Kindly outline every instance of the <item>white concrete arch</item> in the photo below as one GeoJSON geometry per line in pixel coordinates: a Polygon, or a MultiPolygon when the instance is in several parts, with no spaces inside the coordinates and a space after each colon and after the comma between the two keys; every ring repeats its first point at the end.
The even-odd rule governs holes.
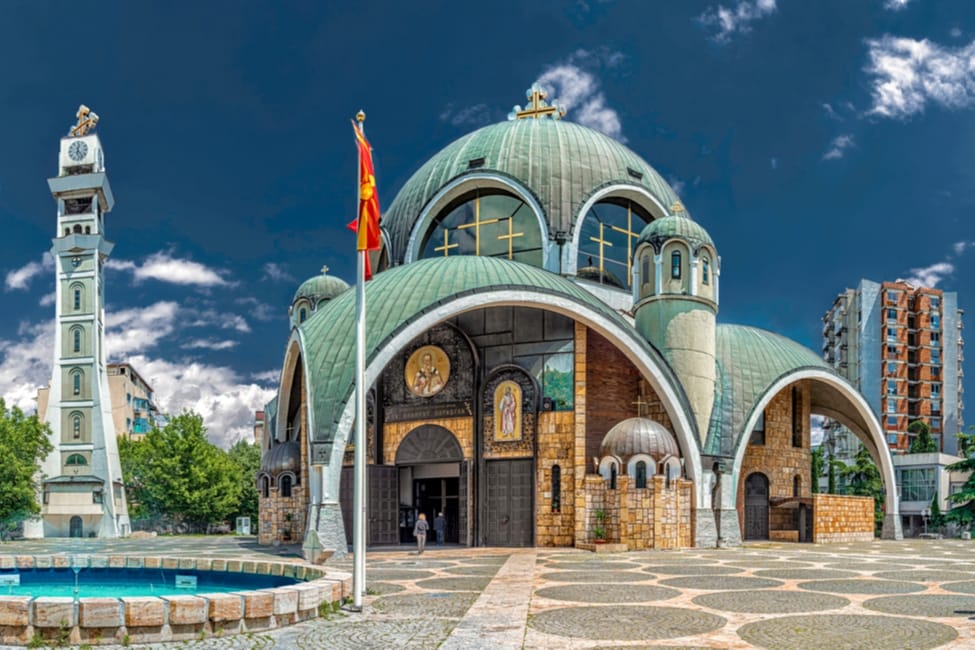
{"type": "Polygon", "coordinates": [[[793,383],[809,379],[811,386],[811,413],[836,419],[848,427],[863,442],[880,471],[885,491],[885,516],[883,534],[884,539],[901,539],[901,533],[897,489],[893,464],[880,424],[866,400],[849,382],[824,369],[802,369],[782,376],[768,388],[753,408],[739,437],[735,455],[730,489],[723,491],[723,508],[734,509],[736,500],[741,469],[749,438],[748,432],[753,430],[760,415],[775,395],[793,383]],[[835,408],[826,403],[836,403],[835,408]]]}
{"type": "Polygon", "coordinates": [[[511,194],[527,204],[535,216],[540,230],[542,249],[542,267],[551,271],[552,243],[545,213],[533,194],[527,187],[502,174],[486,171],[461,175],[448,183],[435,194],[426,204],[412,227],[402,263],[406,264],[417,261],[420,247],[424,234],[429,230],[431,222],[451,201],[468,192],[477,189],[497,189],[511,194]]]}
{"type": "MultiPolygon", "coordinates": [[[[638,334],[630,328],[583,304],[568,300],[561,294],[544,293],[526,289],[498,289],[457,296],[418,316],[383,344],[369,361],[366,370],[366,384],[372,386],[385,367],[412,341],[423,332],[444,321],[466,312],[497,306],[525,306],[556,312],[590,327],[616,346],[638,370],[660,398],[673,426],[682,455],[686,460],[687,477],[696,482],[702,478],[699,441],[692,421],[683,407],[684,397],[671,383],[663,361],[638,340],[638,334]]],[[[335,431],[329,464],[329,468],[341,468],[346,443],[350,438],[354,422],[354,399],[350,397],[346,402],[335,431]]],[[[329,470],[327,480],[323,484],[325,502],[338,501],[340,475],[338,469],[329,470]]],[[[316,410],[312,401],[314,397],[313,393],[307,396],[309,411],[309,431],[318,431],[318,425],[312,420],[316,410]]],[[[696,498],[700,507],[704,507],[704,491],[696,490],[696,498]]]]}

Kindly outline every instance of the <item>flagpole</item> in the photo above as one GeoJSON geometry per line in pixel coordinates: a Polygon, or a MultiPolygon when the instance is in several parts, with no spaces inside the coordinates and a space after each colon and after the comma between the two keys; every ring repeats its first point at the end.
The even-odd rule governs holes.
{"type": "MultiPolygon", "coordinates": [[[[365,588],[365,532],[366,510],[365,496],[366,488],[365,472],[366,456],[366,399],[365,370],[365,344],[366,322],[365,287],[366,250],[358,250],[356,282],[356,369],[354,470],[353,521],[353,550],[354,558],[353,581],[353,611],[362,611],[365,588]]],[[[356,205],[360,228],[365,227],[361,222],[361,165],[357,163],[356,205]]],[[[361,109],[356,116],[360,131],[364,131],[365,114],[361,109]]],[[[357,241],[361,237],[361,233],[357,233],[357,241]]]]}

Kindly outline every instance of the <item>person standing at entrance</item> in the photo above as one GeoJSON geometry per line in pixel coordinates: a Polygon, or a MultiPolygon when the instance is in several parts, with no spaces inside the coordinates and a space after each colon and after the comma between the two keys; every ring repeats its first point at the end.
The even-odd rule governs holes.
{"type": "Polygon", "coordinates": [[[439,512],[434,521],[433,527],[436,534],[437,546],[443,546],[446,526],[446,521],[443,512],[439,512]]]}
{"type": "Polygon", "coordinates": [[[425,548],[427,534],[429,530],[429,526],[424,513],[420,513],[414,528],[414,535],[417,541],[418,554],[422,554],[425,548]]]}

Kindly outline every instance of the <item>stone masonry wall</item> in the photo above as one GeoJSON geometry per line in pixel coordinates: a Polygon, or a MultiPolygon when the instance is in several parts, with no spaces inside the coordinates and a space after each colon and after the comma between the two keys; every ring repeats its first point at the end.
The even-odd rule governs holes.
{"type": "Polygon", "coordinates": [[[404,422],[388,422],[384,424],[383,433],[383,462],[388,465],[395,464],[396,452],[400,444],[407,435],[419,426],[430,424],[442,427],[452,432],[457,439],[462,449],[464,458],[468,460],[473,459],[474,431],[474,422],[472,417],[462,417],[458,418],[428,419],[404,422]]]}
{"type": "Polygon", "coordinates": [[[870,541],[874,540],[874,501],[872,497],[831,495],[832,494],[814,494],[813,499],[813,542],[818,543],[870,541]]]}
{"type": "Polygon", "coordinates": [[[577,497],[577,513],[584,524],[585,535],[576,539],[578,543],[594,543],[592,531],[598,524],[596,510],[602,510],[606,515],[603,525],[606,530],[605,541],[624,544],[631,550],[687,548],[693,545],[693,531],[691,521],[692,481],[677,478],[668,488],[665,477],[657,475],[651,478],[646,488],[635,488],[629,476],[619,476],[616,490],[610,489],[606,481],[598,475],[586,476],[582,494],[577,497]]]}
{"type": "Polygon", "coordinates": [[[575,483],[574,460],[575,413],[571,411],[554,411],[539,413],[536,465],[536,546],[574,546],[575,483]],[[559,466],[561,477],[559,508],[553,508],[552,468],[555,464],[559,466]]]}

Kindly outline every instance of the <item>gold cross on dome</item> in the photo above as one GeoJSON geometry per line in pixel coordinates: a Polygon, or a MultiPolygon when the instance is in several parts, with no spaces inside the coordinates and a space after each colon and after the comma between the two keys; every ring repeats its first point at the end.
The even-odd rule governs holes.
{"type": "Polygon", "coordinates": [[[433,251],[438,252],[443,251],[444,257],[449,257],[449,250],[460,246],[457,243],[451,244],[448,243],[449,233],[449,229],[445,228],[443,232],[444,236],[444,242],[443,246],[435,247],[433,251]]]}
{"type": "Polygon", "coordinates": [[[682,213],[686,213],[686,210],[681,201],[677,199],[673,204],[670,209],[672,214],[676,215],[682,213]]]}
{"type": "Polygon", "coordinates": [[[479,196],[475,201],[475,217],[474,222],[457,226],[457,230],[470,228],[474,227],[475,237],[475,255],[480,255],[480,226],[497,223],[501,220],[496,218],[485,220],[480,220],[480,206],[481,200],[479,196]]]}
{"type": "Polygon", "coordinates": [[[640,235],[633,231],[632,216],[632,205],[627,205],[627,227],[624,229],[614,225],[611,225],[612,230],[622,233],[626,236],[627,256],[627,286],[631,286],[631,274],[629,270],[632,266],[632,250],[631,239],[635,239],[640,235]]]}
{"type": "Polygon", "coordinates": [[[601,275],[604,271],[604,246],[613,247],[612,243],[605,239],[604,234],[604,224],[599,222],[599,237],[590,237],[590,240],[599,244],[599,268],[601,275]]]}
{"type": "Polygon", "coordinates": [[[514,220],[513,217],[507,217],[508,233],[497,236],[499,240],[508,240],[508,258],[509,260],[513,259],[513,239],[515,238],[524,236],[524,232],[513,233],[513,224],[514,220]]]}
{"type": "Polygon", "coordinates": [[[636,401],[632,402],[637,408],[637,417],[643,417],[646,415],[645,410],[651,403],[644,401],[644,395],[640,394],[636,401]]]}
{"type": "Polygon", "coordinates": [[[321,273],[324,275],[326,275],[329,269],[330,268],[326,265],[323,265],[321,269],[321,273]]]}
{"type": "Polygon", "coordinates": [[[564,109],[555,104],[551,105],[546,102],[547,92],[535,83],[526,93],[529,102],[523,110],[519,105],[514,108],[515,119],[524,119],[528,118],[535,119],[542,117],[550,116],[554,119],[560,119],[565,113],[564,109]]]}

